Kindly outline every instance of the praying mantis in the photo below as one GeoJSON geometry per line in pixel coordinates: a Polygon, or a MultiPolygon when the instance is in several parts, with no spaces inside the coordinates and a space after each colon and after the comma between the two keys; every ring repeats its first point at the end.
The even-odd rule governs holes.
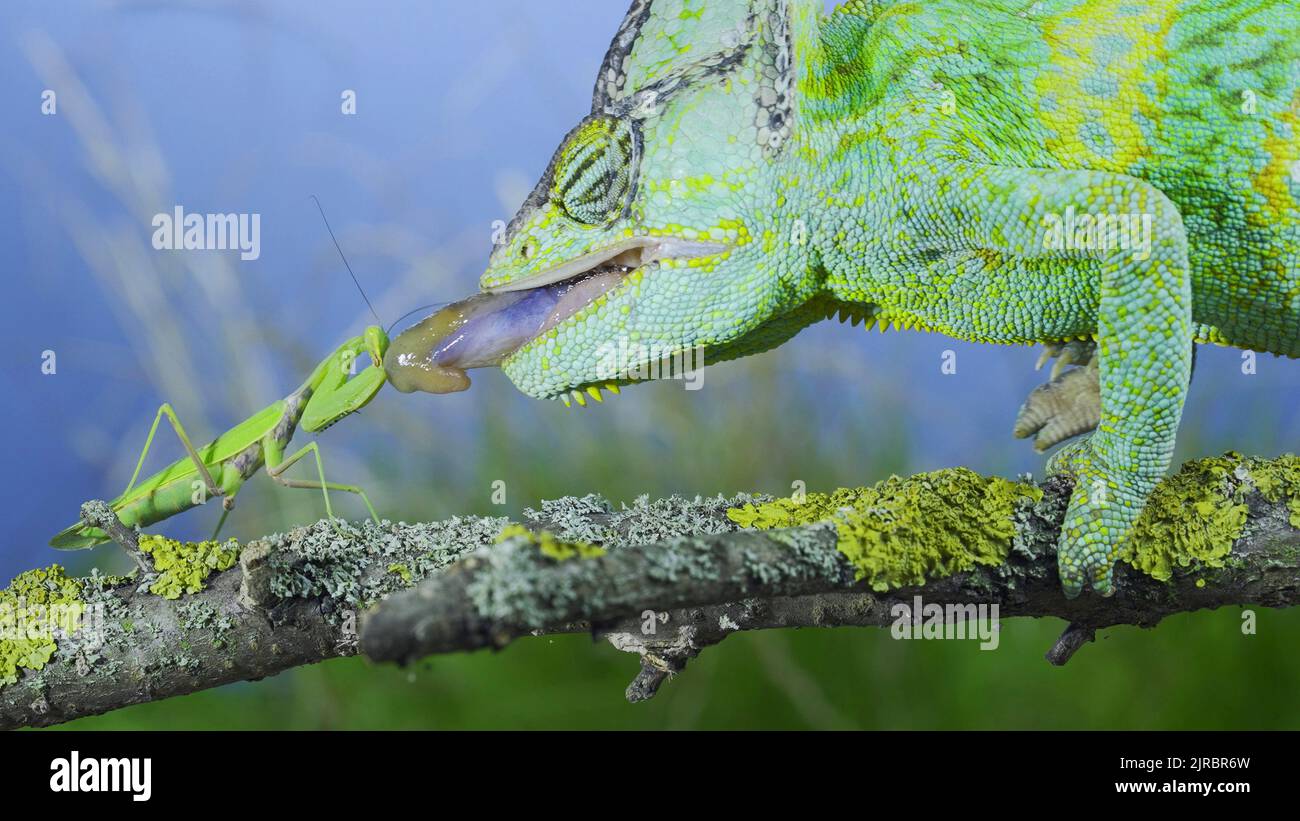
{"type": "MultiPolygon", "coordinates": [[[[494,366],[522,341],[503,331],[498,320],[520,310],[516,296],[479,294],[452,304],[428,305],[404,315],[398,322],[423,309],[438,310],[391,341],[383,327],[374,324],[345,342],[317,365],[306,382],[286,397],[261,410],[200,448],[195,447],[170,404],[160,405],[127,488],[108,505],[125,528],[145,527],[206,503],[211,498],[221,498],[223,511],[213,536],[220,532],[243,484],[264,466],[271,479],[286,487],[322,490],[328,520],[335,522],[329,490],[357,494],[377,524],[380,518],[361,487],[326,481],[319,447],[314,441],[286,457],[291,440],[299,427],[317,433],[365,407],[387,382],[403,393],[420,392],[439,394],[465,390],[470,384],[465,369],[494,366]],[[168,421],[187,454],[138,484],[139,476],[163,418],[168,421]],[[286,478],[285,472],[309,454],[314,458],[318,481],[286,478]],[[357,358],[367,356],[371,364],[357,372],[357,358]]],[[[58,549],[84,549],[115,539],[98,524],[83,520],[55,534],[49,544],[58,549]]],[[[317,199],[313,197],[341,259],[373,315],[379,318],[352,270],[317,199]]]]}
{"type": "MultiPolygon", "coordinates": [[[[462,390],[469,384],[462,371],[433,366],[415,351],[444,342],[465,324],[465,303],[447,306],[429,305],[424,308],[443,308],[421,323],[421,328],[432,324],[440,333],[400,334],[394,352],[405,356],[385,358],[390,346],[389,334],[379,325],[368,326],[361,335],[348,340],[318,364],[306,381],[291,394],[256,413],[201,448],[195,448],[171,405],[160,405],[126,490],[107,505],[126,528],[148,526],[203,504],[211,498],[221,497],[223,510],[213,537],[219,534],[243,484],[264,466],[271,479],[288,488],[321,489],[328,519],[335,521],[328,491],[352,492],[361,498],[375,523],[380,520],[366,493],[360,487],[326,481],[319,447],[314,441],[290,455],[284,455],[298,427],[317,433],[366,406],[395,373],[400,381],[393,384],[404,392],[412,392],[410,373],[419,375],[423,391],[440,392],[462,390]],[[160,424],[166,417],[187,454],[136,485],[160,424]],[[318,481],[288,479],[284,473],[309,454],[314,458],[318,481]],[[356,363],[359,356],[368,356],[370,364],[358,373],[356,363]]],[[[84,549],[113,540],[105,530],[83,520],[62,530],[49,541],[57,549],[84,549]]],[[[340,246],[318,198],[311,196],[347,271],[371,311],[378,318],[340,246]]]]}
{"type": "MultiPolygon", "coordinates": [[[[207,444],[196,448],[169,403],[159,407],[127,489],[109,504],[126,527],[150,525],[205,503],[209,498],[222,498],[223,512],[216,531],[221,529],[243,484],[263,466],[272,479],[285,487],[319,489],[323,493],[327,515],[334,520],[329,494],[331,490],[357,494],[365,503],[373,520],[379,521],[373,505],[360,487],[326,481],[318,444],[312,442],[287,457],[286,451],[298,427],[311,432],[320,432],[368,404],[388,380],[383,361],[390,342],[387,333],[379,326],[368,326],[361,335],[348,340],[317,365],[307,381],[289,395],[258,412],[207,444]],[[168,420],[187,454],[138,484],[137,480],[163,418],[168,420]],[[319,481],[290,479],[284,475],[289,468],[308,455],[313,455],[319,481]],[[362,355],[368,356],[371,364],[356,373],[355,361],[362,355]]],[[[111,540],[106,532],[83,521],[68,527],[53,537],[50,544],[59,549],[85,549],[111,540]]]]}

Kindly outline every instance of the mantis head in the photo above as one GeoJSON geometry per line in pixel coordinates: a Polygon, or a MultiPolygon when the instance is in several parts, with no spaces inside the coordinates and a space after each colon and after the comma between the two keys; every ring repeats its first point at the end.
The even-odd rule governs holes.
{"type": "Polygon", "coordinates": [[[378,326],[368,326],[361,336],[348,340],[318,365],[305,387],[310,389],[310,395],[302,415],[301,424],[304,429],[314,432],[326,429],[344,417],[360,409],[370,402],[388,380],[382,364],[389,342],[386,332],[378,326]],[[369,358],[369,364],[362,368],[357,365],[357,358],[363,354],[369,358]]]}
{"type": "Polygon", "coordinates": [[[795,131],[800,63],[815,51],[818,3],[807,0],[719,0],[705,4],[679,0],[637,0],[621,26],[598,75],[591,114],[570,131],[491,256],[480,287],[492,296],[527,291],[550,308],[542,320],[499,364],[520,389],[533,396],[554,398],[635,380],[646,365],[692,349],[714,362],[770,348],[798,330],[780,327],[818,287],[806,227],[801,232],[789,188],[799,185],[793,165],[800,149],[795,131]]]}

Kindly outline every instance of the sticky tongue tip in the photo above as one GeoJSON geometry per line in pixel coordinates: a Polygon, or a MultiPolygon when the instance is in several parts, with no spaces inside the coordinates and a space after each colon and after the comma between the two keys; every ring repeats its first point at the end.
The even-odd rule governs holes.
{"type": "Polygon", "coordinates": [[[404,393],[423,392],[438,394],[458,392],[468,389],[471,383],[465,370],[457,367],[436,364],[427,357],[414,356],[407,352],[395,352],[391,347],[384,360],[384,368],[390,383],[399,391],[404,393]]]}
{"type": "Polygon", "coordinates": [[[466,390],[471,384],[465,371],[474,368],[497,366],[526,343],[554,327],[617,285],[624,277],[624,272],[604,270],[576,280],[497,294],[481,293],[442,309],[403,332],[390,342],[382,364],[390,382],[400,392],[448,393],[466,390]]]}
{"type": "Polygon", "coordinates": [[[470,387],[471,381],[466,371],[458,368],[436,366],[423,370],[407,369],[389,379],[396,389],[403,393],[424,392],[439,394],[451,393],[464,391],[470,387]]]}

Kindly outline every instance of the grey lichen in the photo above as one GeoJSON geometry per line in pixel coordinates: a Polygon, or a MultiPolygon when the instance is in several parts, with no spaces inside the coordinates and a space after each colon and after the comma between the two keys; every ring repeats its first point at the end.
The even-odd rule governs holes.
{"type": "Polygon", "coordinates": [[[738,528],[726,516],[726,510],[749,503],[765,502],[769,497],[741,493],[731,497],[720,495],[706,498],[699,496],[689,499],[676,495],[654,500],[645,495],[637,497],[631,506],[624,506],[617,518],[617,528],[625,544],[647,544],[666,540],[679,536],[697,536],[731,532],[738,528]]]}
{"type": "Polygon", "coordinates": [[[277,599],[324,598],[331,602],[326,611],[335,614],[362,609],[396,591],[409,587],[478,548],[491,544],[509,520],[498,517],[453,517],[443,521],[418,524],[383,522],[343,523],[324,520],[258,541],[257,554],[268,568],[268,590],[277,599]],[[396,566],[404,572],[392,572],[396,566]]]}
{"type": "MultiPolygon", "coordinates": [[[[785,531],[751,535],[747,545],[733,547],[719,541],[717,535],[736,531],[720,515],[736,498],[717,497],[709,500],[677,500],[657,512],[677,515],[679,523],[692,522],[705,533],[691,536],[678,535],[645,545],[628,544],[605,555],[586,560],[556,560],[557,551],[538,550],[539,537],[520,529],[493,547],[475,553],[465,591],[478,619],[491,624],[539,627],[559,621],[585,619],[612,606],[655,607],[661,600],[724,584],[746,594],[752,590],[813,582],[849,587],[853,582],[852,570],[837,550],[832,526],[814,525],[785,531]],[[623,585],[609,582],[635,571],[635,583],[623,585]]],[[[632,517],[649,517],[650,505],[636,504],[619,512],[632,517]]],[[[567,533],[584,532],[581,528],[568,528],[567,533]]]]}
{"type": "Polygon", "coordinates": [[[565,572],[557,576],[550,569],[556,560],[546,558],[526,539],[507,541],[475,554],[475,559],[482,562],[479,571],[467,586],[466,592],[478,613],[486,619],[511,623],[545,623],[563,618],[570,608],[580,601],[579,589],[583,572],[582,562],[572,562],[565,572]]]}
{"type": "Polygon", "coordinates": [[[184,604],[177,608],[178,623],[182,630],[192,634],[196,633],[206,636],[213,647],[218,648],[226,646],[235,623],[230,617],[218,613],[212,605],[205,601],[195,601],[184,604]]]}
{"type": "Polygon", "coordinates": [[[568,541],[579,541],[601,544],[617,540],[617,532],[604,521],[605,515],[615,513],[612,504],[600,494],[593,493],[580,497],[564,497],[552,500],[543,500],[540,504],[540,510],[529,508],[524,509],[524,519],[533,522],[545,522],[545,528],[561,539],[568,541]]]}
{"type": "Polygon", "coordinates": [[[680,536],[695,536],[731,532],[738,528],[725,516],[728,508],[769,501],[769,496],[741,493],[729,497],[724,495],[688,498],[676,495],[654,500],[647,495],[638,496],[631,504],[622,504],[618,508],[599,494],[542,501],[539,509],[527,508],[524,512],[525,521],[539,524],[562,539],[589,542],[612,548],[663,541],[680,536]]]}
{"type": "Polygon", "coordinates": [[[768,537],[789,548],[788,554],[774,563],[769,556],[763,564],[768,573],[771,582],[786,580],[819,578],[830,579],[840,578],[846,585],[852,582],[852,575],[838,550],[834,549],[835,527],[833,523],[827,522],[794,529],[770,532],[768,537]]]}

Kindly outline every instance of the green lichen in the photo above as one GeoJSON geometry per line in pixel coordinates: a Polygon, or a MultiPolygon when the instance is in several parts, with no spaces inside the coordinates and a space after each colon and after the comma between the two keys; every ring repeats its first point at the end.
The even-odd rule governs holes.
{"type": "Polygon", "coordinates": [[[413,575],[410,570],[406,565],[399,563],[395,563],[388,566],[388,572],[395,574],[401,578],[408,586],[413,582],[413,575]]]}
{"type": "Polygon", "coordinates": [[[534,532],[519,524],[510,524],[503,528],[497,539],[498,544],[506,542],[521,542],[533,545],[544,555],[557,561],[564,561],[575,558],[596,558],[606,554],[605,549],[580,540],[566,541],[558,538],[548,531],[534,532]]]}
{"type": "Polygon", "coordinates": [[[1300,530],[1300,456],[1286,454],[1271,460],[1247,459],[1246,466],[1249,477],[1264,499],[1274,503],[1286,499],[1290,526],[1300,530]]]}
{"type": "Polygon", "coordinates": [[[9,588],[0,592],[0,686],[16,682],[21,670],[41,670],[57,650],[59,637],[74,633],[79,626],[86,606],[80,580],[66,577],[62,567],[56,564],[47,568],[28,571],[14,578],[9,588]]]}
{"type": "Polygon", "coordinates": [[[204,582],[213,571],[223,571],[233,566],[238,558],[240,545],[233,539],[223,543],[215,541],[183,542],[154,535],[143,535],[139,541],[140,549],[150,556],[153,566],[160,576],[150,585],[150,591],[166,599],[177,599],[183,594],[193,594],[202,590],[204,582]]]}
{"type": "Polygon", "coordinates": [[[1230,452],[1218,457],[1196,460],[1185,464],[1178,473],[1162,482],[1152,494],[1120,553],[1120,559],[1158,580],[1165,581],[1171,578],[1175,568],[1222,568],[1230,556],[1235,542],[1244,535],[1249,515],[1247,495],[1256,490],[1267,502],[1276,503],[1286,499],[1290,526],[1300,528],[1300,457],[1287,455],[1271,460],[1249,458],[1230,452]]]}
{"type": "Polygon", "coordinates": [[[801,500],[783,498],[760,504],[749,504],[729,510],[726,515],[744,528],[773,529],[831,520],[837,528],[837,547],[854,566],[857,579],[879,591],[916,585],[981,565],[1000,566],[1006,559],[1015,531],[1015,513],[1019,507],[1040,501],[1042,493],[1034,484],[984,477],[963,467],[902,478],[895,476],[870,488],[843,488],[830,493],[811,493],[801,500]]]}

